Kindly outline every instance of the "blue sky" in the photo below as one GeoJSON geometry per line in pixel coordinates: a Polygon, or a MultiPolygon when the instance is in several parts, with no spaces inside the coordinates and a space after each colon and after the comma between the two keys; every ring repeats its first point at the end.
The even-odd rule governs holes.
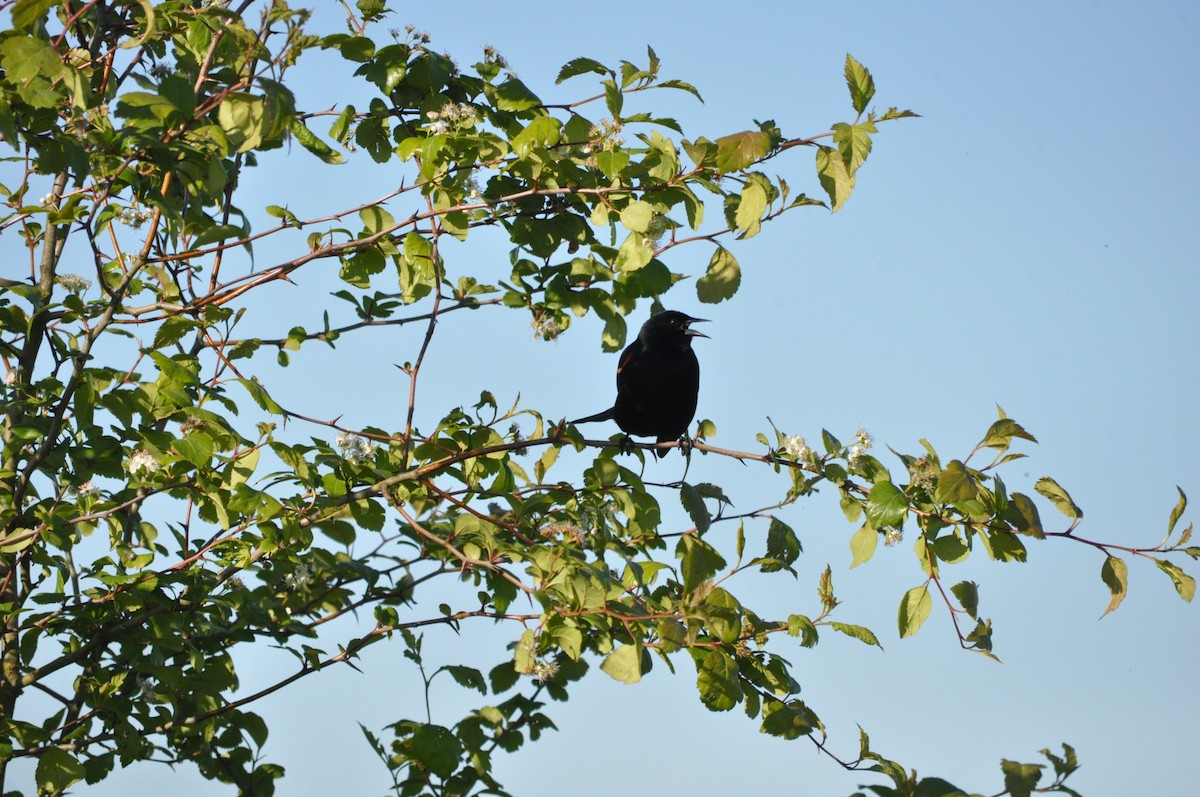
{"type": "MultiPolygon", "coordinates": [[[[729,303],[701,306],[689,281],[673,289],[664,304],[712,320],[697,346],[703,373],[699,415],[717,423],[716,445],[751,450],[769,415],[782,430],[817,440],[823,427],[847,439],[860,424],[883,446],[914,454],[924,436],[947,458],[965,456],[995,418],[997,403],[1041,440],[1002,473],[1010,489],[1030,492],[1038,476],[1055,476],[1087,514],[1080,535],[1123,545],[1152,545],[1162,537],[1177,485],[1200,497],[1196,306],[1200,293],[1196,232],[1200,162],[1189,133],[1200,126],[1198,19],[1194,4],[787,4],[498,4],[403,4],[394,25],[414,24],[465,65],[490,43],[543,99],[564,102],[592,92],[587,77],[553,88],[558,66],[576,56],[640,62],[651,44],[663,62],[663,74],[696,84],[707,103],[663,92],[649,102],[682,122],[690,137],[725,135],[772,117],[787,136],[811,136],[852,115],[841,73],[847,51],[873,71],[877,106],[912,108],[923,117],[883,125],[850,202],[835,216],[820,208],[793,212],[733,249],[743,268],[742,289],[729,303]]],[[[1034,762],[1038,749],[1072,743],[1084,768],[1068,783],[1087,796],[1191,792],[1190,754],[1200,702],[1190,676],[1200,647],[1200,619],[1149,561],[1130,562],[1130,595],[1118,612],[1098,621],[1108,601],[1096,550],[1056,540],[1031,545],[1029,564],[1001,566],[976,555],[944,576],[981,582],[982,613],[993,618],[999,664],[959,650],[946,612],[937,609],[916,638],[898,640],[895,619],[900,595],[923,580],[908,540],[850,571],[849,527],[828,491],[785,511],[804,543],[798,578],[743,578],[738,589],[779,611],[813,612],[817,576],[831,563],[842,619],[875,629],[886,652],[826,634],[815,650],[787,650],[808,701],[829,726],[832,750],[853,758],[860,723],[880,752],[972,791],[1001,791],[1000,757],[1034,762]]],[[[515,795],[597,797],[615,792],[849,794],[872,776],[844,772],[805,741],[786,743],[764,736],[739,712],[709,714],[696,699],[691,664],[681,657],[673,678],[660,666],[638,686],[624,686],[595,670],[567,703],[550,707],[559,731],[496,763],[498,776],[515,795]]],[[[423,425],[486,389],[557,418],[597,411],[611,401],[615,357],[600,352],[596,319],[582,319],[557,343],[536,342],[523,316],[498,310],[456,315],[442,323],[420,386],[423,425]]],[[[358,732],[422,710],[418,678],[397,645],[372,647],[358,666],[317,674],[259,704],[273,731],[265,755],[289,769],[279,793],[382,794],[389,781],[358,732]]],[[[403,377],[389,364],[414,358],[418,333],[393,331],[345,341],[335,354],[307,346],[275,380],[305,394],[306,415],[401,428],[403,377]]],[[[380,195],[400,180],[399,166],[375,166],[360,152],[348,166],[327,169],[298,148],[244,178],[251,195],[311,217],[380,195]]],[[[688,478],[721,483],[740,510],[767,502],[785,488],[764,470],[695,456],[688,478]]],[[[226,793],[185,768],[176,773],[142,765],[79,794],[226,793]]],[[[461,637],[431,631],[425,649],[435,663],[494,664],[513,630],[478,627],[461,637]]],[[[329,283],[301,270],[262,324],[263,335],[319,321],[329,283]]],[[[304,74],[301,106],[311,111],[346,102],[338,61],[319,55],[304,74]]],[[[269,650],[241,660],[243,686],[256,690],[292,672],[292,657],[269,650]]],[[[503,273],[507,246],[485,238],[449,255],[448,267],[503,273]]],[[[770,164],[797,190],[819,194],[809,151],[794,151],[770,164]]],[[[445,684],[435,689],[434,720],[450,724],[474,703],[445,684]]],[[[672,270],[697,274],[710,252],[685,248],[669,253],[672,270]]],[[[647,469],[664,482],[679,477],[680,459],[675,455],[647,469]]],[[[662,493],[669,524],[685,525],[672,493],[662,493]]],[[[338,19],[333,3],[321,6],[333,31],[338,19]]],[[[1044,504],[1043,520],[1061,519],[1044,504]]]]}

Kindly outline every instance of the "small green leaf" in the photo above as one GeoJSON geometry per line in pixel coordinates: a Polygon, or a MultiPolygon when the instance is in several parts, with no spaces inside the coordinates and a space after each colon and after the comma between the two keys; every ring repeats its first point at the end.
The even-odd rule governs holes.
{"type": "Polygon", "coordinates": [[[767,555],[791,565],[797,558],[802,551],[802,546],[793,529],[789,526],[776,518],[772,516],[767,537],[767,555]]]}
{"type": "Polygon", "coordinates": [[[758,182],[750,182],[745,187],[740,197],[735,215],[735,221],[736,229],[744,231],[748,230],[759,222],[768,204],[768,197],[765,189],[758,182]]]}
{"type": "Polygon", "coordinates": [[[1007,449],[1011,443],[1011,438],[1016,437],[1036,443],[1036,438],[1015,421],[1008,418],[1001,418],[992,424],[980,445],[1002,451],[1007,449]]]}
{"type": "Polygon", "coordinates": [[[541,101],[523,82],[516,78],[510,78],[495,88],[495,94],[496,108],[501,111],[523,111],[541,106],[541,101]]]}
{"type": "Polygon", "coordinates": [[[850,541],[852,556],[851,569],[870,560],[877,547],[879,535],[878,531],[869,524],[863,524],[861,528],[853,535],[850,541]]]}
{"type": "Polygon", "coordinates": [[[854,110],[859,114],[863,113],[871,101],[875,93],[875,86],[870,72],[859,62],[847,53],[844,71],[846,80],[850,93],[854,110]]]}
{"type": "Polygon", "coordinates": [[[68,787],[82,779],[86,773],[84,766],[67,752],[57,747],[50,746],[39,756],[35,776],[39,792],[46,793],[60,793],[68,787]]]}
{"type": "Polygon", "coordinates": [[[953,503],[970,499],[976,497],[977,487],[975,481],[967,471],[964,463],[956,459],[951,461],[942,471],[939,476],[935,499],[938,503],[953,503]]]}
{"type": "Polygon", "coordinates": [[[836,622],[831,622],[830,626],[835,630],[859,640],[866,644],[878,647],[882,650],[882,647],[874,633],[867,628],[861,626],[836,622]]]}
{"type": "Polygon", "coordinates": [[[745,131],[718,138],[716,142],[717,150],[715,164],[718,171],[722,173],[729,173],[742,170],[750,166],[770,152],[771,143],[769,134],[759,131],[745,131]]]}
{"type": "Polygon", "coordinates": [[[1170,515],[1168,530],[1168,535],[1172,534],[1178,520],[1186,509],[1187,505],[1187,497],[1183,490],[1177,486],[1176,488],[1179,494],[1179,500],[1170,515]]]}
{"type": "Polygon", "coordinates": [[[761,730],[771,735],[790,740],[811,734],[813,730],[820,727],[820,719],[801,700],[786,701],[770,700],[763,705],[763,718],[761,730]]]}
{"type": "Polygon", "coordinates": [[[1052,501],[1063,514],[1072,519],[1079,519],[1083,518],[1083,512],[1073,501],[1067,492],[1050,477],[1042,477],[1035,484],[1036,491],[1044,497],[1052,501]]]}
{"type": "Polygon", "coordinates": [[[832,148],[825,146],[818,146],[816,154],[816,166],[819,182],[830,198],[830,205],[833,212],[839,211],[854,190],[855,178],[847,171],[846,164],[840,153],[832,148]]]}
{"type": "Polygon", "coordinates": [[[899,632],[902,639],[916,634],[931,612],[932,606],[932,601],[927,584],[911,589],[905,593],[899,608],[898,619],[899,632]]]}
{"type": "Polygon", "coordinates": [[[732,656],[720,650],[712,650],[705,654],[698,665],[697,686],[701,702],[711,711],[728,711],[737,705],[743,697],[743,691],[738,678],[738,667],[732,656]]]}
{"type": "Polygon", "coordinates": [[[1111,594],[1110,603],[1102,615],[1103,616],[1117,609],[1124,599],[1127,592],[1127,565],[1123,559],[1109,555],[1102,566],[1101,577],[1110,590],[1111,594]]]}
{"type": "Polygon", "coordinates": [[[680,485],[680,500],[696,528],[697,533],[701,535],[705,533],[711,525],[711,514],[704,502],[702,494],[696,487],[685,482],[680,485]]]}
{"type": "Polygon", "coordinates": [[[647,201],[637,200],[628,204],[620,213],[620,221],[628,230],[640,233],[646,233],[655,214],[652,206],[647,201]]]}
{"type": "Polygon", "coordinates": [[[682,559],[681,567],[685,590],[692,591],[702,583],[711,579],[726,563],[717,550],[694,534],[686,534],[681,537],[676,550],[676,556],[682,559]]]}
{"type": "Polygon", "coordinates": [[[735,294],[740,286],[741,276],[740,266],[734,256],[724,247],[718,246],[711,257],[707,271],[696,283],[697,294],[700,301],[709,304],[715,304],[730,298],[735,294]]]}
{"type": "Polygon", "coordinates": [[[181,456],[198,468],[208,467],[214,451],[214,440],[203,432],[195,431],[185,437],[175,441],[174,446],[181,456]]]}
{"type": "Polygon", "coordinates": [[[1191,602],[1194,596],[1196,587],[1195,579],[1187,574],[1175,564],[1165,560],[1155,559],[1156,565],[1171,578],[1179,595],[1187,602],[1191,602]]]}
{"type": "Polygon", "coordinates": [[[1041,765],[1023,764],[1008,760],[1002,760],[1001,765],[1005,780],[1005,785],[1011,797],[1031,797],[1041,776],[1043,767],[1041,765]]]}
{"type": "Polygon", "coordinates": [[[605,75],[612,75],[611,71],[601,63],[592,59],[582,57],[571,60],[561,68],[555,82],[559,84],[572,77],[588,73],[595,73],[605,75]]]}
{"type": "Polygon", "coordinates": [[[302,120],[297,117],[292,117],[290,124],[290,129],[292,134],[303,147],[326,163],[335,165],[343,163],[344,159],[341,153],[334,150],[307,127],[302,120]]]}
{"type": "Polygon", "coordinates": [[[788,616],[787,627],[787,633],[791,636],[801,636],[801,646],[808,648],[814,647],[817,643],[819,638],[817,628],[807,616],[793,614],[788,616]]]}
{"type": "Polygon", "coordinates": [[[874,485],[868,494],[866,512],[869,522],[875,529],[879,529],[901,525],[908,512],[908,502],[907,498],[901,489],[892,483],[884,481],[874,485]]]}
{"type": "Polygon", "coordinates": [[[411,738],[407,740],[406,746],[410,755],[425,769],[442,778],[449,778],[458,768],[462,754],[462,746],[456,736],[448,729],[442,726],[422,724],[417,726],[411,738]]]}
{"type": "Polygon", "coordinates": [[[973,618],[977,618],[979,596],[977,583],[970,581],[963,581],[952,586],[951,591],[965,611],[973,618]]]}
{"type": "Polygon", "coordinates": [[[609,654],[601,664],[600,668],[611,677],[626,684],[632,684],[640,681],[643,673],[641,647],[634,644],[622,644],[609,654]]]}

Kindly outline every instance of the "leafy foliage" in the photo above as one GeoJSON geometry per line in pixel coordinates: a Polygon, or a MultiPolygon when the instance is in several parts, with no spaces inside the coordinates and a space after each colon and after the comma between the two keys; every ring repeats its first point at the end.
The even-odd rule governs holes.
{"type": "MultiPolygon", "coordinates": [[[[518,404],[504,411],[488,392],[472,407],[444,407],[434,428],[418,429],[414,388],[403,427],[351,429],[314,419],[267,375],[320,344],[337,348],[365,327],[422,324],[425,337],[403,373],[416,388],[431,338],[463,309],[524,313],[547,340],[590,311],[605,321],[602,346],[617,351],[627,340],[626,316],[693,277],[700,302],[732,300],[746,275],[730,248],[789,210],[820,205],[836,211],[850,198],[880,124],[914,113],[869,110],[876,89],[870,72],[849,55],[844,68],[854,119],[808,137],[787,137],[770,119],[744,131],[685,139],[676,120],[626,110],[633,97],[658,89],[700,94],[690,83],[661,76],[657,54],[613,67],[578,57],[558,73],[583,99],[552,104],[514,75],[494,50],[463,70],[415,31],[373,39],[384,3],[360,0],[345,33],[313,34],[307,12],[272,1],[258,20],[215,3],[74,4],[16,0],[12,28],[0,34],[0,133],[23,172],[4,192],[3,229],[29,262],[28,278],[0,280],[0,357],[5,367],[0,506],[0,785],[9,760],[35,757],[37,788],[51,794],[141,760],[185,762],[247,794],[270,794],[283,769],[260,758],[269,731],[254,702],[322,669],[352,662],[378,641],[401,645],[427,690],[440,674],[487,700],[452,726],[400,717],[381,734],[362,728],[402,795],[504,793],[491,772],[492,755],[533,742],[553,727],[544,699],[563,700],[593,666],[627,684],[690,656],[700,702],[716,713],[740,707],[770,735],[828,746],[822,719],[803,700],[785,651],[816,647],[825,628],[881,648],[874,631],[839,619],[831,567],[824,570],[807,613],[766,617],[734,594],[729,576],[753,568],[767,578],[793,577],[803,547],[784,510],[826,486],[858,530],[849,537],[854,567],[869,563],[878,545],[913,537],[921,581],[900,599],[899,636],[914,635],[935,609],[948,613],[963,647],[992,657],[991,620],[979,617],[979,585],[965,580],[944,590],[941,571],[980,551],[999,564],[1027,560],[1030,542],[1059,537],[1097,549],[1114,611],[1129,588],[1124,554],[1152,558],[1187,601],[1196,584],[1172,559],[1200,554],[1175,527],[1187,506],[1182,491],[1162,544],[1146,550],[1080,538],[1081,509],[1049,476],[1033,488],[1070,520],[1062,531],[1042,522],[1033,497],[1009,491],[999,475],[1014,440],[1036,441],[1002,411],[973,452],[944,463],[931,444],[888,470],[861,429],[847,446],[825,431],[820,455],[797,436],[759,434],[761,452],[722,451],[702,442],[716,430],[702,421],[695,452],[740,459],[781,475],[777,505],[740,513],[718,484],[676,484],[693,527],[673,532],[662,524],[661,492],[616,458],[616,449],[518,404]],[[406,174],[396,191],[320,218],[302,219],[284,205],[247,207],[238,183],[266,153],[297,142],[314,171],[365,158],[406,174]],[[273,338],[236,336],[269,285],[299,278],[318,261],[336,262],[340,282],[318,326],[293,326],[273,338]],[[440,624],[465,632],[480,619],[512,627],[512,646],[487,673],[464,664],[427,671],[418,628],[440,624]],[[325,112],[301,109],[286,80],[296,61],[318,48],[340,55],[370,99],[325,112]],[[509,276],[490,285],[446,253],[484,229],[501,229],[513,246],[509,276]],[[296,672],[253,694],[240,691],[232,650],[273,643],[296,656],[296,672]],[[763,163],[812,146],[823,200],[793,194],[763,163]],[[666,255],[685,243],[712,250],[702,276],[672,272],[666,255]],[[333,651],[317,632],[328,621],[371,616],[333,651]],[[566,448],[594,454],[582,473],[548,478],[566,448]],[[416,598],[447,582],[469,596],[433,609],[416,598]],[[253,256],[266,239],[290,248],[291,258],[265,264],[253,256]],[[35,689],[61,704],[46,715],[28,697],[35,689]],[[997,452],[990,464],[970,463],[987,448],[997,452]],[[516,455],[537,453],[531,475],[516,455]]],[[[875,794],[961,794],[945,781],[913,774],[873,751],[864,732],[857,757],[839,763],[892,780],[875,794]]],[[[1030,794],[1045,767],[1004,761],[1001,773],[1010,794],[1030,794]]],[[[1067,746],[1061,758],[1043,750],[1057,776],[1052,791],[1078,766],[1067,746]]]]}

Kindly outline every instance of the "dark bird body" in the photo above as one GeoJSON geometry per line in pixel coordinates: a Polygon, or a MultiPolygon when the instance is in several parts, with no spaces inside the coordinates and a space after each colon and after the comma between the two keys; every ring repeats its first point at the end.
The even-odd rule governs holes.
{"type": "Polygon", "coordinates": [[[613,419],[626,435],[653,437],[660,443],[677,441],[686,434],[696,410],[699,384],[699,365],[691,345],[693,337],[708,337],[690,328],[691,324],[704,321],[676,311],[664,311],[651,317],[642,327],[637,338],[622,352],[617,371],[617,396],[614,406],[608,410],[572,422],[581,423],[613,419]]]}

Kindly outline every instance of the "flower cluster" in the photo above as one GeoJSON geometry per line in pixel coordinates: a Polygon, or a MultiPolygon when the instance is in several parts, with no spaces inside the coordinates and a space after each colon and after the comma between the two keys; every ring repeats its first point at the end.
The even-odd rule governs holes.
{"type": "Polygon", "coordinates": [[[149,211],[133,206],[128,206],[120,209],[116,214],[115,218],[120,222],[136,229],[150,219],[152,215],[149,211]]]}
{"type": "Polygon", "coordinates": [[[160,465],[159,461],[150,453],[141,449],[137,449],[130,457],[126,464],[127,471],[132,475],[136,475],[140,472],[145,472],[146,476],[159,470],[160,465]]]}
{"type": "Polygon", "coordinates": [[[873,436],[864,428],[860,427],[856,430],[855,438],[855,442],[850,448],[847,457],[847,464],[851,467],[855,467],[859,462],[864,454],[872,447],[874,440],[873,436]]]}
{"type": "Polygon", "coordinates": [[[532,672],[533,677],[543,684],[554,679],[559,671],[559,665],[557,661],[552,660],[550,661],[540,661],[534,664],[532,672]]]}
{"type": "Polygon", "coordinates": [[[536,315],[532,323],[532,327],[534,331],[534,338],[539,337],[545,341],[551,341],[558,337],[565,330],[554,315],[536,315]]]}
{"type": "Polygon", "coordinates": [[[783,440],[783,446],[786,454],[799,462],[811,462],[813,458],[813,450],[807,445],[804,436],[795,435],[797,436],[786,436],[783,440]]]}
{"type": "Polygon", "coordinates": [[[903,531],[899,528],[894,527],[886,530],[884,541],[885,545],[889,547],[895,546],[903,540],[903,531]]]}
{"type": "Polygon", "coordinates": [[[302,563],[297,565],[293,571],[285,576],[285,584],[288,589],[292,591],[296,591],[302,589],[310,584],[313,579],[313,574],[311,568],[307,565],[302,563]]]}
{"type": "Polygon", "coordinates": [[[621,124],[610,119],[606,118],[593,125],[589,132],[591,143],[590,150],[612,150],[621,147],[625,142],[624,138],[619,134],[622,128],[621,124]]]}
{"type": "Polygon", "coordinates": [[[353,464],[358,464],[372,457],[375,451],[375,445],[370,441],[353,434],[343,432],[338,434],[335,439],[335,443],[344,458],[353,464]]]}
{"type": "Polygon", "coordinates": [[[451,103],[438,110],[427,111],[425,115],[430,121],[429,132],[434,135],[446,134],[452,129],[463,127],[468,127],[474,124],[478,116],[476,107],[468,103],[451,103]]]}
{"type": "Polygon", "coordinates": [[[75,294],[81,294],[92,287],[92,281],[78,274],[62,274],[55,277],[55,283],[69,292],[75,294]]]}
{"type": "Polygon", "coordinates": [[[90,479],[80,484],[72,486],[68,488],[69,492],[79,498],[90,498],[99,495],[99,490],[90,479]]]}

